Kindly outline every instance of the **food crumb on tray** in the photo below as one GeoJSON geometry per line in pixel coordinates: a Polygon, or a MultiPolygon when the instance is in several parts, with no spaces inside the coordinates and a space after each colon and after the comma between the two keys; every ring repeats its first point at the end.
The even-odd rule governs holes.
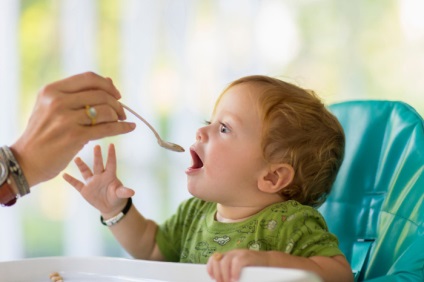
{"type": "Polygon", "coordinates": [[[52,282],[64,282],[63,278],[61,276],[58,272],[54,272],[50,274],[49,277],[52,282]]]}

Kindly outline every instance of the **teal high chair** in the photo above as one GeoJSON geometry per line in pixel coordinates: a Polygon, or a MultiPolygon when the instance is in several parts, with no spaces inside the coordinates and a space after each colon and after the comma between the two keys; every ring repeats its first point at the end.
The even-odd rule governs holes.
{"type": "Polygon", "coordinates": [[[355,281],[385,282],[396,281],[424,281],[424,175],[424,130],[423,119],[413,108],[402,102],[386,101],[350,101],[331,105],[329,110],[337,116],[345,131],[346,139],[346,148],[344,161],[334,184],[333,189],[328,199],[319,209],[327,221],[330,231],[338,236],[341,248],[350,263],[355,274],[355,281]]]}

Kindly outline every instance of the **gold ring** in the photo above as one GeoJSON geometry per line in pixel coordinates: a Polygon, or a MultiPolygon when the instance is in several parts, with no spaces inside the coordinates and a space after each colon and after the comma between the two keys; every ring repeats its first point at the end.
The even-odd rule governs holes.
{"type": "Polygon", "coordinates": [[[95,108],[88,105],[85,106],[87,116],[88,116],[91,121],[91,125],[95,125],[96,123],[97,112],[95,108]]]}
{"type": "Polygon", "coordinates": [[[216,252],[212,255],[214,260],[219,261],[223,258],[223,254],[221,253],[216,252]]]}

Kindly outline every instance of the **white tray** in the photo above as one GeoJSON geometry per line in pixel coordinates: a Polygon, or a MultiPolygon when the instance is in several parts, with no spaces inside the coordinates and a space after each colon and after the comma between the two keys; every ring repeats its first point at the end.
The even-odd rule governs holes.
{"type": "MultiPolygon", "coordinates": [[[[58,272],[63,278],[65,282],[130,282],[207,282],[213,282],[207,273],[205,265],[159,262],[107,257],[45,257],[12,261],[0,262],[0,281],[5,282],[50,282],[49,275],[54,272],[58,272]]],[[[279,268],[253,267],[246,267],[243,271],[241,277],[240,282],[284,282],[288,281],[295,282],[320,282],[321,280],[314,274],[300,270],[279,268]]]]}

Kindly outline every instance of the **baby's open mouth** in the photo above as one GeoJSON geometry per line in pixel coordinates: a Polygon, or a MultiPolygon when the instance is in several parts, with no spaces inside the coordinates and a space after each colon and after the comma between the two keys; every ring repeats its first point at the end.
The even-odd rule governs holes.
{"type": "Polygon", "coordinates": [[[197,169],[203,167],[203,163],[202,161],[196,152],[192,149],[190,149],[190,153],[192,157],[192,166],[189,168],[193,169],[197,169]]]}

